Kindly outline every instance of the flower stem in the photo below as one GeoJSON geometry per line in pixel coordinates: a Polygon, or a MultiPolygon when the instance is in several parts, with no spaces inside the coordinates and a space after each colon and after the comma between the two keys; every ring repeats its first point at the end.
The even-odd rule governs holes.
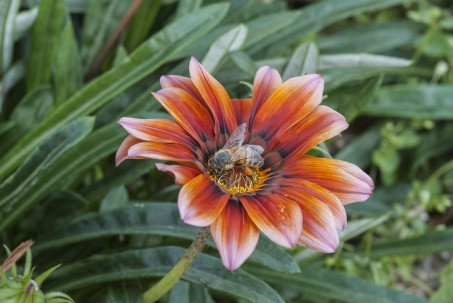
{"type": "Polygon", "coordinates": [[[156,301],[166,294],[180,279],[185,272],[191,265],[197,256],[203,248],[207,240],[210,235],[210,226],[203,228],[197,237],[185,253],[178,262],[158,283],[154,285],[143,294],[143,303],[151,303],[156,301]]]}

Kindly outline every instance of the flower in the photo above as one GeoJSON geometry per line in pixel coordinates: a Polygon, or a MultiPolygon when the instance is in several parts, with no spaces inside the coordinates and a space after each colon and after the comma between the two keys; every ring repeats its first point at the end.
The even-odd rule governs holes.
{"type": "Polygon", "coordinates": [[[125,159],[155,159],[176,162],[177,164],[155,164],[159,170],[174,176],[176,183],[182,185],[178,198],[178,206],[182,220],[189,224],[202,227],[209,226],[224,266],[231,270],[238,268],[254,251],[261,231],[274,242],[282,246],[291,248],[298,244],[323,252],[330,253],[336,251],[339,241],[337,230],[345,229],[347,219],[344,204],[368,200],[374,185],[370,177],[355,165],[340,160],[313,157],[305,154],[314,146],[337,135],[348,127],[345,118],[333,109],[321,105],[324,83],[320,75],[310,74],[283,81],[276,70],[266,65],[257,71],[253,85],[252,98],[240,99],[231,99],[224,88],[194,57],[190,64],[190,78],[173,75],[161,77],[162,89],[153,95],[175,120],[122,118],[118,121],[129,134],[120,147],[116,156],[117,166],[125,159]]]}

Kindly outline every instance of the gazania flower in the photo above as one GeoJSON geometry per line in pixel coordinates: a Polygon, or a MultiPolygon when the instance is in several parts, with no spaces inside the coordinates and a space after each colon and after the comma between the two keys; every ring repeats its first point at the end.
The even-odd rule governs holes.
{"type": "Polygon", "coordinates": [[[337,230],[344,229],[347,219],[343,205],[366,200],[370,195],[374,186],[371,178],[355,165],[339,160],[313,157],[305,154],[314,146],[338,134],[348,126],[344,116],[321,104],[324,83],[322,77],[315,73],[293,78],[283,82],[278,72],[269,66],[258,69],[254,80],[252,98],[240,99],[231,99],[222,85],[208,73],[196,59],[192,58],[190,65],[190,78],[173,75],[161,77],[162,89],[153,95],[175,120],[122,118],[119,122],[129,134],[120,147],[116,156],[117,166],[125,159],[155,159],[175,162],[176,164],[157,164],[157,168],[174,176],[176,184],[183,185],[177,201],[182,221],[195,226],[210,226],[212,235],[225,267],[231,270],[238,268],[254,251],[261,231],[274,242],[282,246],[291,248],[298,244],[323,252],[330,253],[336,251],[339,241],[337,230]]]}

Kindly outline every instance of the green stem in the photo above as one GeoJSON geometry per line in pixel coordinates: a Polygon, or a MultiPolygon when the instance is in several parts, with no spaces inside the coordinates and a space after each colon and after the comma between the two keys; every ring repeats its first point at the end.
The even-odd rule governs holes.
{"type": "Polygon", "coordinates": [[[150,303],[155,302],[167,293],[180,279],[185,272],[191,265],[197,256],[203,248],[207,240],[210,235],[210,230],[209,226],[204,228],[203,228],[197,237],[188,249],[184,255],[178,262],[158,283],[154,285],[143,294],[143,303],[150,303]]]}

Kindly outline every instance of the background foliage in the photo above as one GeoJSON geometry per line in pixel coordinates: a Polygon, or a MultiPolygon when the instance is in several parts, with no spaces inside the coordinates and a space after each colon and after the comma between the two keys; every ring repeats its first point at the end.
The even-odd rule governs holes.
{"type": "Polygon", "coordinates": [[[113,155],[126,134],[116,122],[120,116],[145,117],[168,117],[149,93],[159,88],[159,76],[165,74],[188,74],[188,57],[195,56],[226,86],[231,96],[244,98],[251,90],[240,81],[251,82],[257,67],[264,65],[276,66],[285,79],[310,72],[321,73],[326,81],[326,103],[346,116],[351,126],[343,135],[322,146],[337,158],[352,162],[371,173],[377,185],[374,196],[366,203],[348,206],[349,226],[342,232],[340,249],[334,255],[323,255],[301,247],[286,251],[261,237],[258,249],[241,269],[231,272],[223,268],[212,241],[176,287],[161,302],[389,302],[452,302],[453,263],[449,264],[453,247],[451,195],[453,186],[453,85],[453,17],[451,0],[326,0],[322,1],[240,0],[225,2],[203,0],[144,0],[126,24],[128,12],[142,1],[109,0],[0,0],[0,241],[12,248],[28,238],[36,240],[33,249],[35,272],[42,273],[56,265],[63,264],[42,285],[44,291],[65,291],[77,302],[140,302],[140,294],[173,266],[197,233],[197,229],[182,223],[175,204],[178,188],[169,177],[156,171],[153,161],[127,161],[118,168],[114,167],[113,155]]]}

